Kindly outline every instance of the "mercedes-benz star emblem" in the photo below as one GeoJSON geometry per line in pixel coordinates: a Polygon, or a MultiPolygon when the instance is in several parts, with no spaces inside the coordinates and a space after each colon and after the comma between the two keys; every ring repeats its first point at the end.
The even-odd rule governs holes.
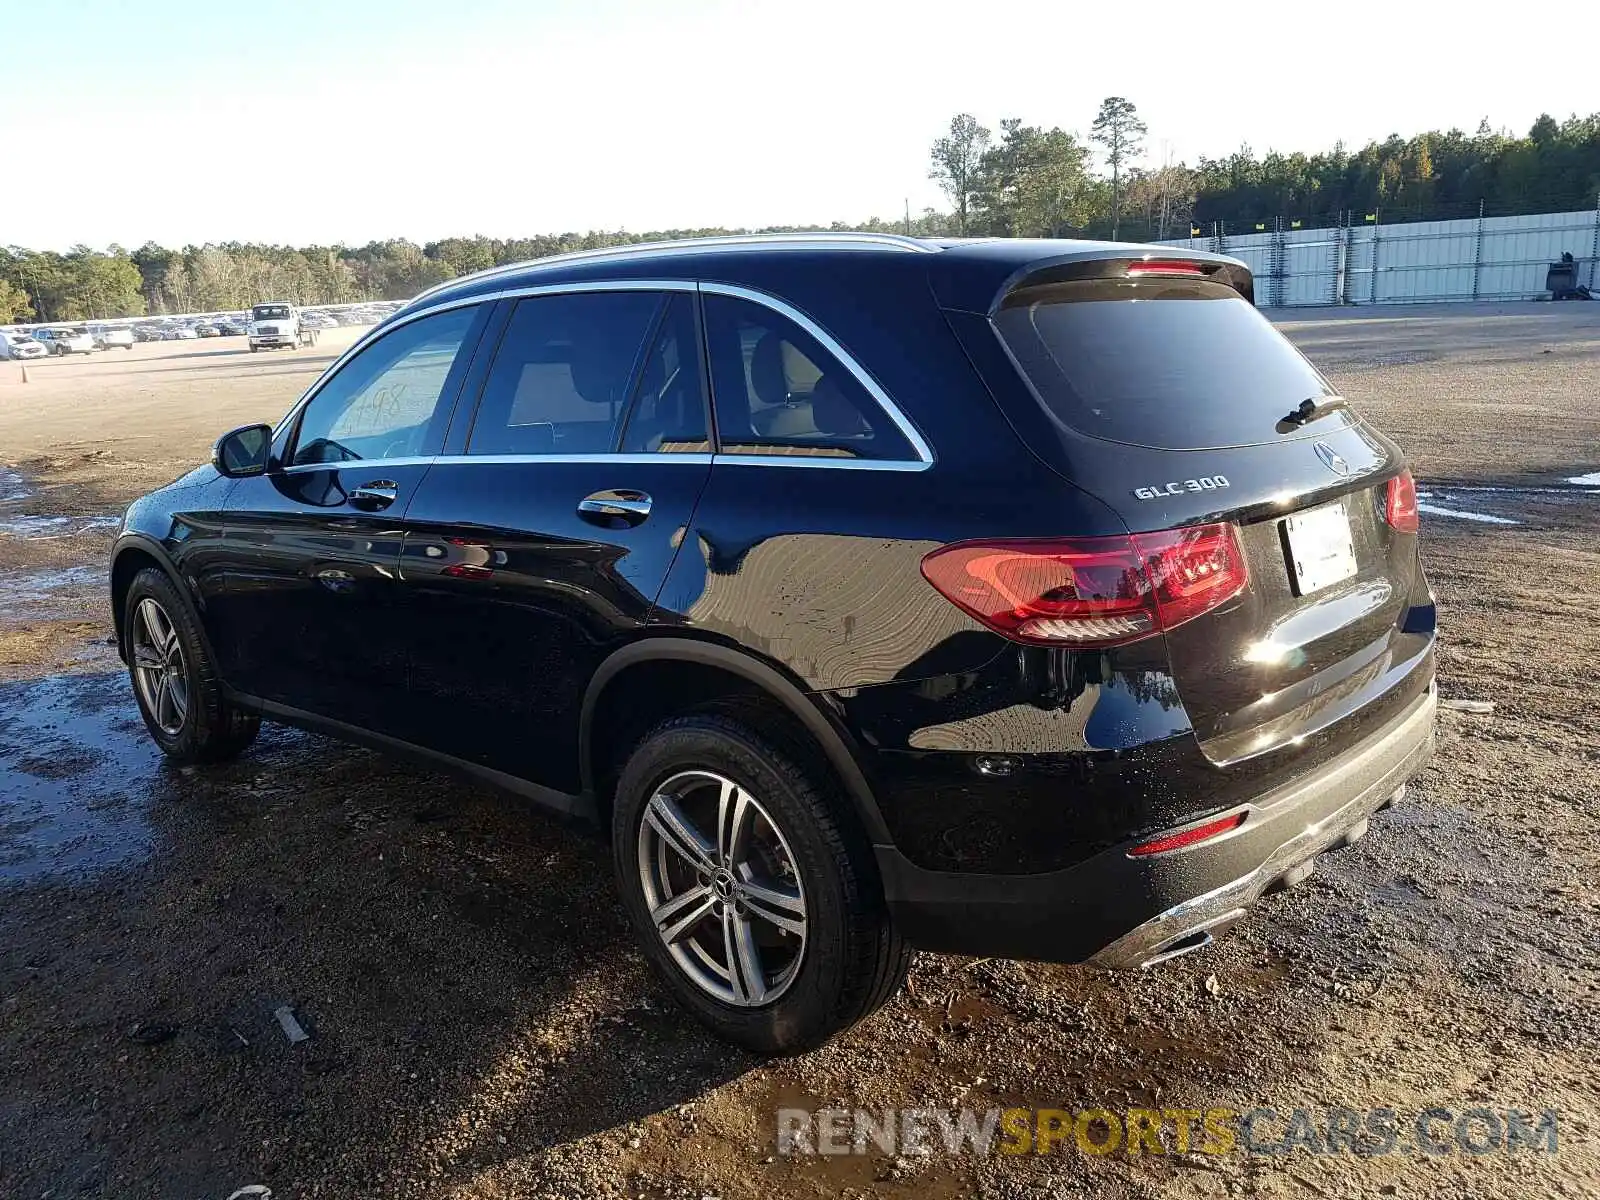
{"type": "Polygon", "coordinates": [[[1331,470],[1342,477],[1350,472],[1348,464],[1328,443],[1318,440],[1313,447],[1315,452],[1321,461],[1331,470]]]}

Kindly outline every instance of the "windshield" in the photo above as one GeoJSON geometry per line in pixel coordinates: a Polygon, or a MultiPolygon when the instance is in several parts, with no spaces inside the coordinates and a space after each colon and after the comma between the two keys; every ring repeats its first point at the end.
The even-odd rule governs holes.
{"type": "Polygon", "coordinates": [[[1304,427],[1282,420],[1302,403],[1334,394],[1328,382],[1253,306],[1230,287],[1204,280],[1083,281],[1021,289],[1007,298],[994,323],[1052,417],[1077,432],[1108,440],[1165,449],[1197,449],[1258,444],[1327,431],[1356,418],[1342,410],[1304,427]]]}
{"type": "Polygon", "coordinates": [[[288,305],[256,305],[252,311],[253,318],[258,321],[269,320],[288,320],[291,312],[288,305]]]}

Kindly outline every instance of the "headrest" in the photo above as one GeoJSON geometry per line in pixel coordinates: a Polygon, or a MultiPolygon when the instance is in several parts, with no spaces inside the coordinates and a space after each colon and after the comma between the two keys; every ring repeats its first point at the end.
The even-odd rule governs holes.
{"type": "Polygon", "coordinates": [[[768,331],[758,341],[751,356],[749,367],[750,385],[756,396],[764,405],[775,405],[786,403],[789,398],[787,375],[784,368],[783,341],[776,332],[768,331]]]}

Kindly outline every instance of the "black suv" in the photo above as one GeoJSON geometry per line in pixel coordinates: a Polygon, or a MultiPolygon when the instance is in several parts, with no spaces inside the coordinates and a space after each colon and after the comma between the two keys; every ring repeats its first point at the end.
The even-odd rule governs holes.
{"type": "Polygon", "coordinates": [[[1433,735],[1435,607],[1418,561],[1416,491],[1403,459],[1253,307],[1251,275],[1236,259],[1166,248],[1068,241],[925,241],[868,234],[698,241],[581,253],[472,275],[422,295],[342,355],[275,428],[252,425],[221,438],[212,462],[131,506],[115,545],[111,581],[119,644],[151,735],[179,761],[211,761],[241,752],[265,717],[428,758],[608,828],[622,900],[650,958],[676,996],[717,1032],[764,1052],[812,1047],[880,1005],[901,982],[911,948],[1133,967],[1200,948],[1267,889],[1302,879],[1319,853],[1354,840],[1422,765],[1433,735]]]}

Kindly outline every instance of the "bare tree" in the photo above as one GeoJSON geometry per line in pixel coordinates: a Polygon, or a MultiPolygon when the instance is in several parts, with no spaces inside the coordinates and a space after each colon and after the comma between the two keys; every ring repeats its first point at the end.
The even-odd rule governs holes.
{"type": "Polygon", "coordinates": [[[952,118],[949,134],[936,140],[932,146],[929,178],[936,181],[954,204],[958,236],[966,236],[970,203],[975,191],[981,161],[990,141],[990,131],[979,124],[973,116],[964,113],[952,118]]]}
{"type": "Polygon", "coordinates": [[[1135,106],[1125,98],[1112,96],[1104,100],[1091,128],[1090,139],[1103,146],[1112,172],[1112,239],[1118,238],[1122,198],[1121,179],[1123,165],[1141,153],[1147,126],[1138,118],[1135,106]]]}

